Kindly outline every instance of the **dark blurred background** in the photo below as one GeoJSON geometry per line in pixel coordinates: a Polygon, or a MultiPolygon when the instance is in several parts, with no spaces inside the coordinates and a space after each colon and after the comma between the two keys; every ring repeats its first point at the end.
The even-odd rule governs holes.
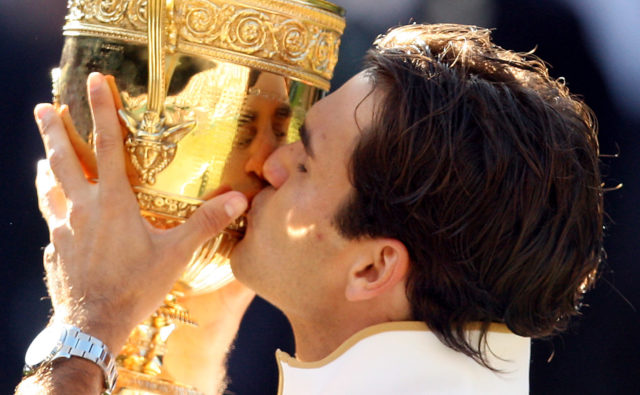
{"type": "MultiPolygon", "coordinates": [[[[607,257],[598,286],[586,298],[587,305],[568,333],[551,340],[534,342],[531,373],[531,394],[616,394],[637,393],[640,383],[640,321],[637,310],[640,306],[640,292],[635,285],[640,273],[637,262],[640,255],[640,205],[636,203],[640,191],[640,2],[629,0],[400,0],[381,1],[361,0],[337,0],[347,11],[348,23],[333,84],[334,89],[360,69],[362,56],[374,38],[391,26],[411,22],[452,22],[472,24],[495,28],[494,41],[507,48],[526,52],[536,47],[536,53],[550,64],[552,77],[565,77],[572,92],[582,95],[595,111],[600,123],[601,152],[605,154],[619,154],[617,159],[602,158],[607,187],[623,183],[623,188],[604,195],[608,214],[606,247],[607,257]]],[[[66,0],[0,0],[0,23],[4,37],[0,42],[0,129],[0,162],[2,199],[0,220],[2,272],[0,291],[0,313],[3,318],[0,330],[0,393],[11,393],[20,379],[24,353],[30,341],[47,322],[50,307],[43,282],[42,249],[47,243],[46,227],[38,212],[33,182],[36,162],[44,154],[31,112],[36,103],[50,100],[50,69],[56,66],[62,46],[61,28],[66,10],[66,0]]],[[[231,392],[239,394],[274,394],[277,384],[273,348],[278,347],[291,352],[293,347],[286,319],[266,302],[258,299],[249,309],[230,359],[231,392]]]]}

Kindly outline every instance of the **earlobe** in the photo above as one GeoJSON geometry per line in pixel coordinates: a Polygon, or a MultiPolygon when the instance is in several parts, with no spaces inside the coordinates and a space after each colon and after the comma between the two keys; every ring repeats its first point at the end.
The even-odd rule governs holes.
{"type": "Polygon", "coordinates": [[[404,244],[394,239],[373,239],[367,253],[363,255],[361,259],[353,264],[349,272],[345,295],[348,301],[360,301],[374,298],[390,290],[399,284],[403,284],[407,273],[409,262],[408,252],[404,244]]]}

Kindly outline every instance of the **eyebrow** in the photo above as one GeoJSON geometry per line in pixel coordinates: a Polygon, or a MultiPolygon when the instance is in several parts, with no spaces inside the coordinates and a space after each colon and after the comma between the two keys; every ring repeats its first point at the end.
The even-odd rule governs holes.
{"type": "Polygon", "coordinates": [[[286,118],[290,117],[292,115],[292,111],[291,107],[287,104],[280,106],[276,109],[275,114],[276,115],[281,117],[286,118]]]}
{"type": "Polygon", "coordinates": [[[315,158],[311,145],[310,136],[308,130],[306,126],[306,122],[304,122],[300,128],[299,131],[299,135],[305,151],[309,157],[315,159],[315,158]]]}
{"type": "Polygon", "coordinates": [[[251,123],[255,121],[257,117],[257,112],[250,110],[245,110],[247,111],[243,111],[239,114],[238,121],[238,125],[240,126],[245,125],[251,123]]]}

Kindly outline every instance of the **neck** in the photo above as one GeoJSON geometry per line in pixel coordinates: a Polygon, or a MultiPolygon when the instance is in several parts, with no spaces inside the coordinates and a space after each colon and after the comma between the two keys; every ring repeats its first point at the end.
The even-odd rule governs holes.
{"type": "Polygon", "coordinates": [[[297,359],[304,362],[313,362],[324,358],[335,350],[350,337],[361,330],[374,325],[394,321],[405,321],[411,319],[410,307],[406,297],[403,283],[388,293],[386,297],[375,298],[368,301],[326,304],[323,310],[315,310],[311,313],[294,314],[290,311],[284,310],[293,330],[295,341],[297,359]]]}
{"type": "Polygon", "coordinates": [[[374,325],[394,321],[401,321],[410,319],[408,314],[388,314],[378,311],[374,307],[364,303],[362,307],[339,313],[337,308],[329,314],[316,314],[309,316],[301,316],[287,315],[292,327],[295,340],[296,352],[296,359],[305,362],[313,362],[324,358],[335,350],[350,337],[361,330],[374,325]]]}
{"type": "Polygon", "coordinates": [[[296,352],[296,358],[301,361],[308,362],[317,361],[324,358],[340,346],[345,341],[355,333],[367,327],[380,322],[366,323],[353,320],[335,320],[331,322],[318,323],[311,320],[300,319],[295,317],[288,317],[294,333],[296,352]]]}

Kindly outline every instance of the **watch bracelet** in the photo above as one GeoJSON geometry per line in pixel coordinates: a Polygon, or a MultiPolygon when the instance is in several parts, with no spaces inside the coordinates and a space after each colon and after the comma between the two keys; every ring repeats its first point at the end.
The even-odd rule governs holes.
{"type": "Polygon", "coordinates": [[[103,374],[105,391],[101,392],[102,395],[109,395],[113,392],[118,375],[117,367],[115,363],[115,358],[108,348],[109,347],[97,338],[87,334],[77,327],[67,324],[53,324],[64,328],[65,334],[63,338],[59,340],[60,347],[57,352],[50,355],[48,360],[35,368],[30,366],[26,365],[23,371],[23,377],[28,377],[40,371],[45,367],[51,368],[51,364],[56,360],[63,357],[68,359],[74,356],[89,360],[99,366],[103,374]]]}
{"type": "Polygon", "coordinates": [[[66,335],[63,341],[63,345],[58,355],[68,357],[75,356],[87,359],[97,364],[103,372],[106,391],[104,393],[110,394],[114,389],[116,380],[118,375],[114,357],[105,343],[94,337],[83,332],[78,328],[72,325],[64,324],[66,331],[66,335]],[[67,339],[70,335],[73,336],[71,345],[67,339]]]}

